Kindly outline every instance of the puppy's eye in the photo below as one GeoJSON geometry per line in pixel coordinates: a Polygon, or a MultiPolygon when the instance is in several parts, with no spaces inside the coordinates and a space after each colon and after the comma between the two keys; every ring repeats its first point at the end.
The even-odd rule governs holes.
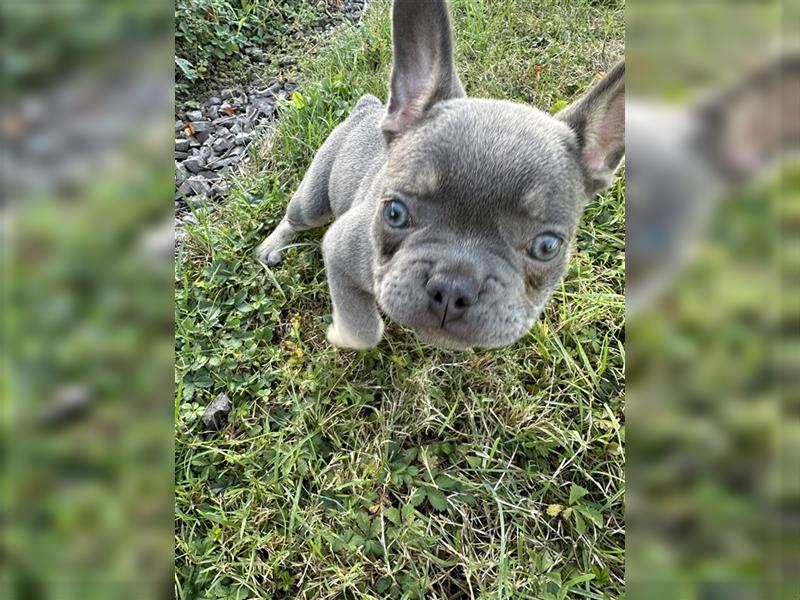
{"type": "Polygon", "coordinates": [[[532,242],[530,249],[530,255],[535,259],[541,261],[548,261],[553,259],[559,252],[562,242],[560,238],[551,233],[546,233],[538,235],[532,242]]]}
{"type": "Polygon", "coordinates": [[[403,228],[408,226],[410,220],[409,216],[409,212],[406,206],[400,201],[395,199],[386,203],[383,210],[383,217],[386,224],[393,228],[403,228]]]}

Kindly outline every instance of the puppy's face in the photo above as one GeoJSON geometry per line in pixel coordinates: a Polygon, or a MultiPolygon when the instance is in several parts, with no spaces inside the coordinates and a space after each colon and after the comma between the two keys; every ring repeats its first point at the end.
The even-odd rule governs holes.
{"type": "Polygon", "coordinates": [[[382,125],[389,152],[373,228],[377,302],[390,318],[413,328],[424,341],[453,348],[502,346],[525,334],[564,274],[582,207],[588,197],[609,184],[624,151],[624,64],[618,64],[589,92],[554,118],[526,106],[501,101],[468,99],[453,65],[453,45],[445,0],[394,0],[392,17],[394,57],[388,110],[382,125]]]}
{"type": "Polygon", "coordinates": [[[413,329],[423,341],[451,348],[494,347],[511,343],[527,332],[564,274],[585,198],[584,178],[576,135],[566,124],[524,105],[488,100],[459,99],[438,103],[420,123],[392,143],[373,229],[376,252],[376,291],[379,305],[390,318],[413,329]]]}

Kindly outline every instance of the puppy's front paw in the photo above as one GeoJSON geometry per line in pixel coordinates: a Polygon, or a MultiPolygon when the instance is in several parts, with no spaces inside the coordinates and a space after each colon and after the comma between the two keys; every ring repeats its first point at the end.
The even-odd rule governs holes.
{"type": "Polygon", "coordinates": [[[282,259],[281,252],[277,249],[275,249],[274,245],[268,237],[259,245],[256,251],[257,260],[270,267],[274,267],[279,265],[282,259]]]}
{"type": "Polygon", "coordinates": [[[338,321],[335,320],[327,329],[327,339],[330,344],[340,349],[355,350],[365,350],[376,346],[380,340],[383,334],[383,323],[381,322],[377,334],[370,339],[362,338],[351,334],[338,325],[338,321]]]}

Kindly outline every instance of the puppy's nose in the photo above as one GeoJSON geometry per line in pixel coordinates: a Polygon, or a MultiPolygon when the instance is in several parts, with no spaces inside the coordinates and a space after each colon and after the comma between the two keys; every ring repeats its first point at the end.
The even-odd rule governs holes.
{"type": "Polygon", "coordinates": [[[434,276],[427,282],[426,289],[429,296],[429,306],[431,310],[441,321],[442,328],[446,322],[460,318],[464,313],[476,300],[475,286],[469,281],[464,279],[440,276],[434,276]]]}

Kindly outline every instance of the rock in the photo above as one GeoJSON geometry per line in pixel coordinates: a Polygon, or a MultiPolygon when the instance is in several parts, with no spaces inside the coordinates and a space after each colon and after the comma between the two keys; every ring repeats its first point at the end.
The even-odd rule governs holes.
{"type": "Polygon", "coordinates": [[[267,87],[262,89],[253,91],[252,95],[258,97],[262,97],[269,96],[274,97],[279,90],[283,87],[277,79],[273,79],[268,83],[267,87]]]}
{"type": "Polygon", "coordinates": [[[217,173],[208,170],[204,170],[199,173],[199,177],[200,176],[208,180],[215,181],[219,180],[223,177],[217,173]]]}
{"type": "Polygon", "coordinates": [[[221,179],[219,182],[215,183],[212,187],[212,194],[215,198],[223,195],[227,192],[229,188],[229,184],[221,179]]]}
{"type": "Polygon", "coordinates": [[[201,196],[209,196],[211,189],[209,182],[206,178],[199,175],[194,176],[189,178],[186,182],[194,193],[201,196]]]}
{"type": "Polygon", "coordinates": [[[212,148],[215,154],[222,154],[231,148],[233,144],[230,140],[222,137],[220,137],[213,142],[212,148]]]}
{"type": "Polygon", "coordinates": [[[225,393],[220,393],[212,403],[208,405],[202,417],[203,423],[210,429],[215,430],[219,430],[227,423],[229,414],[231,409],[231,401],[225,393]]]}
{"type": "Polygon", "coordinates": [[[192,126],[194,130],[194,136],[196,140],[202,144],[204,142],[209,138],[211,132],[212,126],[211,121],[200,121],[196,122],[192,122],[192,126]]]}
{"type": "Polygon", "coordinates": [[[211,105],[206,108],[205,113],[206,118],[213,119],[217,117],[219,113],[218,113],[220,106],[219,104],[215,105],[211,105]]]}
{"type": "Polygon", "coordinates": [[[250,133],[240,133],[236,135],[235,140],[236,145],[240,146],[244,146],[248,144],[253,140],[254,134],[250,133]]]}
{"type": "Polygon", "coordinates": [[[221,170],[226,168],[238,160],[234,157],[226,157],[224,158],[220,158],[214,161],[209,163],[207,166],[208,169],[217,170],[221,170]]]}
{"type": "Polygon", "coordinates": [[[282,67],[286,67],[295,64],[295,60],[294,56],[290,55],[286,55],[286,56],[280,58],[278,62],[279,66],[282,67]]]}
{"type": "Polygon", "coordinates": [[[175,139],[175,150],[178,152],[187,152],[189,149],[189,140],[184,138],[182,139],[175,139]]]}
{"type": "Polygon", "coordinates": [[[194,122],[203,120],[203,114],[201,110],[194,110],[186,113],[186,118],[190,121],[194,122]]]}
{"type": "Polygon", "coordinates": [[[218,105],[222,104],[222,102],[221,98],[215,96],[211,96],[207,101],[206,104],[209,106],[218,105]]]}
{"type": "Polygon", "coordinates": [[[198,156],[193,156],[186,159],[183,163],[184,167],[191,173],[199,173],[205,165],[205,161],[202,157],[198,156]]]}
{"type": "Polygon", "coordinates": [[[193,190],[187,178],[179,187],[175,195],[176,200],[193,194],[193,190]]]}
{"type": "Polygon", "coordinates": [[[261,115],[268,117],[275,113],[275,108],[274,101],[269,98],[260,97],[253,100],[253,105],[256,110],[256,116],[261,115]]]}
{"type": "Polygon", "coordinates": [[[176,186],[180,187],[186,179],[188,179],[189,175],[188,171],[184,165],[176,162],[175,170],[175,174],[176,186]]]}
{"type": "Polygon", "coordinates": [[[187,159],[189,155],[188,152],[182,151],[176,151],[175,154],[175,159],[179,160],[183,160],[187,159]]]}
{"type": "Polygon", "coordinates": [[[215,128],[225,127],[228,128],[232,127],[236,120],[236,116],[226,116],[215,119],[212,123],[215,128]]]}
{"type": "Polygon", "coordinates": [[[220,91],[220,97],[224,100],[230,99],[231,98],[236,94],[236,90],[229,88],[227,88],[220,91]]]}
{"type": "Polygon", "coordinates": [[[185,126],[184,122],[180,120],[176,120],[175,123],[175,131],[176,133],[181,131],[185,126]]]}
{"type": "Polygon", "coordinates": [[[200,148],[198,156],[203,160],[203,163],[206,163],[213,155],[213,151],[211,145],[205,145],[200,148]]]}
{"type": "Polygon", "coordinates": [[[297,82],[289,80],[284,84],[283,89],[284,89],[288,92],[292,92],[298,89],[299,85],[297,82]]]}
{"type": "Polygon", "coordinates": [[[82,384],[73,384],[59,388],[52,399],[45,406],[41,418],[43,424],[47,426],[59,426],[84,416],[93,403],[93,395],[89,389],[82,384]]]}
{"type": "Polygon", "coordinates": [[[249,54],[257,61],[263,60],[265,55],[263,50],[257,47],[250,47],[245,51],[249,54]]]}

